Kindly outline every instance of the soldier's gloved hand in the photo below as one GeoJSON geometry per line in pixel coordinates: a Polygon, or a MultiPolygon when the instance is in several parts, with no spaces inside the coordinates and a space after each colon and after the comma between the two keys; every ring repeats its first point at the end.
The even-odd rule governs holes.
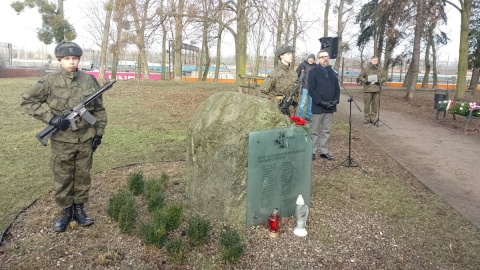
{"type": "Polygon", "coordinates": [[[374,83],[375,85],[380,86],[380,83],[378,81],[374,83]]]}
{"type": "Polygon", "coordinates": [[[49,122],[49,125],[51,125],[60,130],[65,130],[68,128],[69,122],[69,121],[60,116],[56,115],[55,114],[49,122]]]}
{"type": "Polygon", "coordinates": [[[101,143],[102,137],[101,135],[95,135],[92,139],[92,147],[93,153],[101,143]]]}
{"type": "Polygon", "coordinates": [[[366,81],[365,83],[366,85],[370,85],[372,83],[370,81],[366,81]]]}

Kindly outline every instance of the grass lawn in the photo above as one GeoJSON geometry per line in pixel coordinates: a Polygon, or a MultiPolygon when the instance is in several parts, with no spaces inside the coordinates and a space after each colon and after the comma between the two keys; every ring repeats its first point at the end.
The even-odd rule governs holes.
{"type": "MultiPolygon", "coordinates": [[[[134,265],[140,269],[150,269],[167,261],[164,248],[144,246],[137,230],[131,235],[121,234],[116,226],[105,214],[105,207],[109,196],[124,186],[130,168],[142,170],[149,176],[158,177],[163,170],[175,180],[170,183],[168,196],[183,198],[182,188],[185,183],[186,130],[198,105],[216,91],[234,90],[234,84],[167,82],[143,82],[119,81],[103,96],[108,115],[108,124],[102,144],[95,154],[93,172],[95,181],[96,206],[89,209],[96,219],[95,225],[87,229],[69,230],[61,235],[51,231],[53,207],[49,193],[53,186],[51,173],[48,166],[50,151],[36,140],[34,134],[44,128],[44,124],[23,113],[19,106],[21,92],[37,79],[0,79],[0,134],[4,142],[0,152],[0,229],[4,230],[19,211],[38,198],[42,200],[26,216],[4,251],[0,252],[0,260],[7,258],[11,267],[29,268],[59,266],[55,258],[68,257],[67,263],[77,267],[94,268],[99,253],[114,250],[126,256],[123,260],[112,262],[113,266],[123,270],[134,265]],[[75,256],[79,251],[73,248],[69,237],[76,237],[77,247],[89,247],[82,250],[82,256],[75,256]],[[47,249],[38,243],[52,247],[47,249]],[[14,238],[21,233],[20,239],[14,238]]],[[[243,231],[242,237],[246,245],[246,252],[237,266],[241,269],[267,269],[281,262],[279,269],[318,269],[319,264],[325,269],[477,269],[480,264],[480,231],[424,186],[401,166],[358,132],[354,132],[355,158],[368,168],[368,176],[358,168],[332,168],[332,163],[317,159],[312,168],[312,200],[308,223],[308,238],[298,238],[288,231],[296,225],[292,218],[283,219],[283,231],[280,239],[273,240],[266,237],[265,228],[261,226],[243,231]]],[[[213,224],[214,230],[207,246],[189,249],[183,265],[168,265],[178,268],[225,269],[219,260],[215,248],[224,224],[213,224]]],[[[330,148],[335,149],[337,163],[348,154],[348,119],[335,117],[330,148]]]]}

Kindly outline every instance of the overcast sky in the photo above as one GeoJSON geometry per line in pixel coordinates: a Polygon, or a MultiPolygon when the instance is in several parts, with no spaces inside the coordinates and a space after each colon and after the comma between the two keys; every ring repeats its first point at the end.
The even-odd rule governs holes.
{"type": "MultiPolygon", "coordinates": [[[[36,29],[41,26],[41,19],[36,9],[27,9],[19,15],[10,7],[11,0],[0,0],[0,42],[8,43],[12,43],[14,48],[33,50],[46,50],[52,54],[54,45],[46,46],[37,39],[36,29]]],[[[86,23],[89,19],[81,9],[85,10],[86,3],[93,0],[69,0],[64,2],[65,16],[76,29],[78,36],[74,41],[84,48],[92,48],[97,49],[85,31],[86,23]]],[[[449,20],[449,26],[442,26],[442,30],[448,34],[451,40],[449,44],[439,49],[438,55],[441,60],[452,62],[458,59],[460,16],[459,12],[453,8],[447,5],[449,20]]],[[[306,34],[306,41],[297,40],[297,52],[302,53],[316,53],[320,48],[320,43],[318,40],[323,32],[323,28],[320,22],[315,27],[310,28],[306,34]]],[[[308,7],[308,11],[304,14],[303,18],[314,18],[322,15],[323,1],[317,0],[304,0],[304,7],[308,7]],[[311,10],[320,10],[312,14],[311,10]]],[[[227,37],[226,42],[223,46],[222,55],[234,55],[234,46],[231,38],[227,37]]],[[[330,24],[336,25],[335,21],[330,24]]],[[[334,36],[332,32],[330,36],[334,36]]]]}

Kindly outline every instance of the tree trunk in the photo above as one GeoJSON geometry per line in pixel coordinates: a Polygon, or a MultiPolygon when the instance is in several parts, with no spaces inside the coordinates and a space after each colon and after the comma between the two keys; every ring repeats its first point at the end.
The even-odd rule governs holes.
{"type": "Polygon", "coordinates": [[[325,8],[323,20],[323,37],[328,37],[328,21],[330,9],[331,4],[331,0],[326,0],[325,3],[325,8]]]}
{"type": "Polygon", "coordinates": [[[427,43],[426,49],[425,52],[425,58],[424,60],[425,64],[425,68],[424,77],[422,83],[422,88],[428,88],[428,84],[430,71],[431,66],[430,65],[430,60],[429,58],[430,54],[430,50],[431,44],[430,39],[427,43]]]}
{"type": "Polygon", "coordinates": [[[167,53],[166,55],[167,47],[167,34],[168,34],[166,29],[165,22],[163,22],[162,25],[162,55],[161,62],[162,60],[161,66],[162,64],[161,78],[162,80],[166,80],[167,78],[167,65],[166,67],[167,59],[167,53]]]}
{"type": "MultiPolygon", "coordinates": [[[[182,36],[183,26],[183,17],[179,15],[175,15],[177,16],[174,16],[175,25],[174,52],[174,64],[175,62],[174,69],[174,80],[177,81],[181,81],[182,77],[182,67],[181,54],[182,40],[183,34],[182,36]]],[[[185,0],[178,0],[178,4],[177,9],[178,14],[183,14],[184,10],[185,0]]]]}
{"type": "Polygon", "coordinates": [[[425,8],[425,0],[418,0],[417,5],[417,10],[415,31],[413,53],[412,60],[409,67],[409,71],[410,75],[409,79],[406,83],[407,93],[405,98],[409,101],[413,100],[414,94],[415,94],[416,86],[418,75],[418,70],[420,54],[420,45],[424,27],[425,21],[424,6],[425,8]]]}
{"type": "Polygon", "coordinates": [[[100,65],[99,76],[99,80],[102,81],[105,79],[105,75],[107,60],[108,45],[109,41],[110,25],[114,4],[114,0],[109,0],[106,4],[105,6],[106,12],[104,27],[102,35],[101,50],[100,65]]]}
{"type": "Polygon", "coordinates": [[[337,29],[338,42],[337,61],[335,61],[334,67],[338,72],[341,62],[341,61],[343,54],[343,45],[342,47],[343,40],[342,35],[343,37],[344,25],[343,19],[344,11],[344,0],[340,0],[337,13],[338,15],[337,25],[338,31],[337,29]]]}
{"type": "Polygon", "coordinates": [[[459,58],[457,70],[457,79],[455,95],[455,100],[459,99],[464,98],[466,89],[466,81],[468,66],[468,44],[469,22],[471,13],[472,5],[473,0],[464,0],[460,1],[461,5],[461,24],[460,35],[459,58]]]}
{"type": "MultiPolygon", "coordinates": [[[[218,82],[221,62],[221,49],[222,35],[224,28],[222,24],[218,23],[217,42],[216,48],[216,52],[215,69],[214,82],[218,82]]],[[[223,18],[223,12],[219,10],[218,15],[218,22],[221,22],[222,22],[223,18]]],[[[219,4],[218,6],[222,8],[223,4],[222,0],[219,0],[219,4]]]]}
{"type": "Polygon", "coordinates": [[[473,68],[472,73],[471,82],[470,80],[469,90],[472,90],[472,95],[475,95],[477,90],[479,81],[480,69],[479,67],[475,67],[477,68],[473,68]]]}
{"type": "Polygon", "coordinates": [[[148,64],[146,55],[145,36],[145,26],[147,18],[147,14],[148,2],[142,7],[141,19],[138,13],[136,1],[131,1],[131,10],[134,20],[136,39],[136,44],[138,49],[139,57],[137,57],[137,71],[135,77],[136,81],[140,79],[140,72],[143,71],[143,79],[148,81],[149,77],[148,64]]]}
{"type": "Polygon", "coordinates": [[[238,74],[246,74],[247,52],[247,40],[248,24],[246,10],[246,0],[237,0],[237,29],[235,41],[236,63],[236,84],[239,89],[240,82],[238,74]]]}
{"type": "Polygon", "coordinates": [[[434,89],[438,88],[438,80],[437,73],[438,75],[437,64],[437,58],[436,47],[435,43],[432,43],[432,66],[433,70],[432,74],[433,80],[432,88],[434,89]]]}
{"type": "Polygon", "coordinates": [[[210,24],[210,23],[206,21],[202,23],[204,24],[202,36],[202,53],[201,57],[200,66],[204,67],[202,76],[200,77],[202,81],[206,81],[206,79],[208,75],[210,64],[210,58],[208,50],[208,32],[210,24]]]}
{"type": "MultiPolygon", "coordinates": [[[[279,12],[278,16],[277,25],[277,31],[276,35],[275,48],[277,48],[281,45],[282,41],[283,27],[283,20],[285,5],[285,0],[280,0],[279,12]]],[[[276,67],[278,63],[279,60],[277,56],[275,56],[274,59],[274,66],[276,67]]],[[[242,0],[242,2],[245,2],[245,0],[242,0]]]]}
{"type": "Polygon", "coordinates": [[[116,39],[112,47],[112,69],[111,78],[116,79],[116,76],[121,52],[124,47],[123,34],[123,19],[127,3],[123,0],[114,0],[114,8],[113,19],[116,25],[116,39]]]}

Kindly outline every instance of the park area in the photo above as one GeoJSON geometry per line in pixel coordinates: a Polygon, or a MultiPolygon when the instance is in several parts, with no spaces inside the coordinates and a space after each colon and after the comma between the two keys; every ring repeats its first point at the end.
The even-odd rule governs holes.
{"type": "MultiPolygon", "coordinates": [[[[50,151],[36,140],[34,134],[45,128],[43,124],[24,114],[19,107],[20,95],[25,88],[36,82],[35,78],[0,79],[0,117],[1,121],[0,134],[4,142],[0,152],[0,225],[3,241],[0,247],[0,269],[295,269],[477,269],[480,264],[480,230],[444,199],[421,182],[420,175],[397,160],[388,150],[388,143],[380,144],[369,133],[389,129],[385,126],[369,127],[362,123],[361,116],[356,111],[352,130],[353,158],[369,173],[364,173],[360,168],[340,166],[349,153],[349,129],[348,104],[345,99],[341,100],[343,107],[335,116],[330,148],[336,160],[332,162],[318,158],[313,162],[310,211],[307,223],[308,237],[301,238],[294,235],[295,220],[291,217],[282,219],[279,238],[269,239],[266,225],[247,228],[232,228],[239,232],[244,246],[243,254],[235,264],[225,263],[220,254],[220,234],[232,225],[211,219],[211,230],[205,244],[198,246],[184,245],[182,260],[178,261],[171,257],[164,246],[146,245],[141,234],[141,223],[149,218],[145,198],[141,195],[136,197],[139,213],[136,225],[130,233],[122,233],[117,223],[107,214],[107,206],[112,195],[127,187],[127,178],[134,172],[142,172],[145,177],[153,179],[169,176],[165,191],[165,205],[182,204],[185,200],[186,147],[187,141],[186,130],[199,104],[217,91],[235,91],[235,84],[158,81],[139,82],[119,81],[104,96],[109,122],[102,144],[95,153],[90,198],[85,210],[95,220],[95,224],[86,228],[72,225],[63,233],[53,232],[52,225],[59,212],[53,201],[53,185],[48,165],[50,151]]],[[[434,91],[416,91],[413,102],[403,100],[404,90],[383,89],[381,107],[385,112],[384,123],[393,126],[393,121],[409,121],[448,130],[459,144],[473,141],[480,146],[480,120],[473,120],[464,132],[464,117],[447,115],[436,120],[434,108],[434,91]],[[402,119],[386,118],[401,113],[402,119]]],[[[196,214],[184,206],[182,223],[165,240],[181,239],[188,243],[185,233],[188,218],[196,214]]],[[[453,171],[457,169],[446,153],[441,157],[432,156],[453,171]]],[[[361,88],[347,88],[357,102],[363,100],[361,88]]],[[[415,132],[404,136],[413,142],[426,133],[415,132]]],[[[475,157],[473,148],[471,153],[462,153],[466,160],[475,157]]],[[[416,152],[410,152],[411,160],[418,158],[416,152]]]]}

